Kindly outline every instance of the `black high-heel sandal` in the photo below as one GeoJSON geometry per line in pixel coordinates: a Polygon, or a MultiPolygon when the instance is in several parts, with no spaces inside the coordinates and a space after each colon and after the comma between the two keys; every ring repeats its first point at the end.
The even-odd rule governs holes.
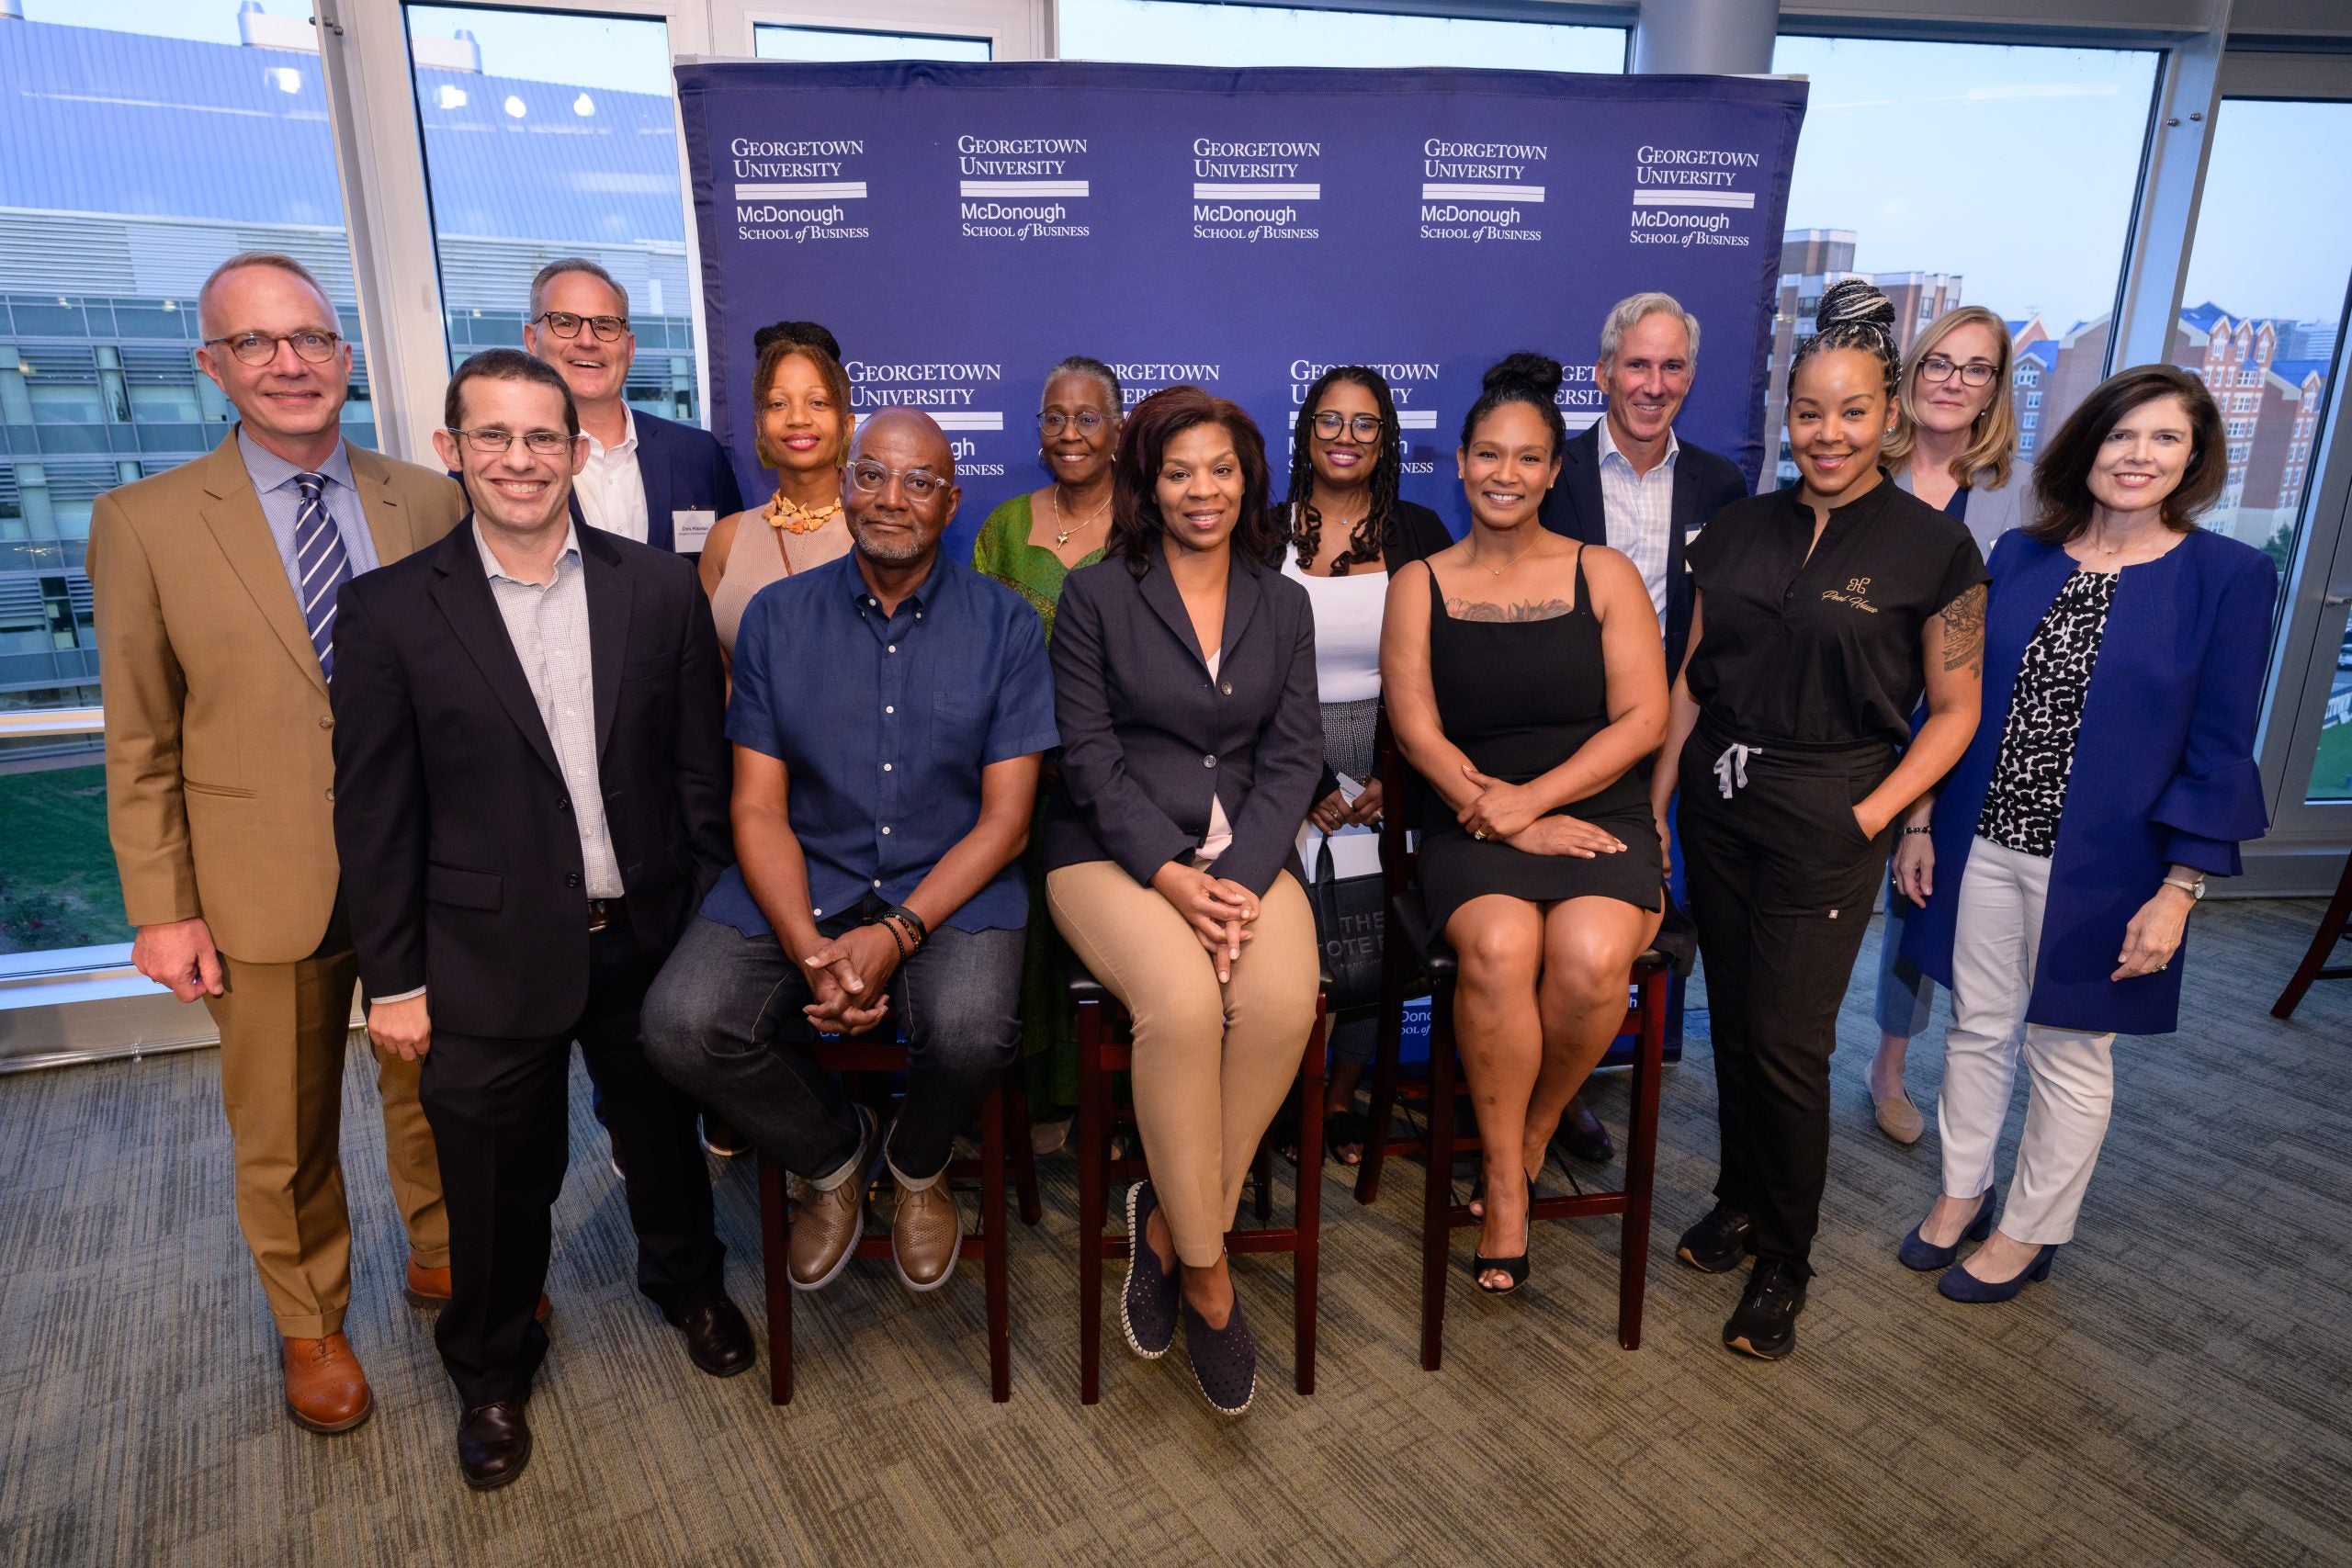
{"type": "Polygon", "coordinates": [[[1489,1257],[1474,1251],[1470,1267],[1475,1282],[1481,1291],[1492,1294],[1511,1293],[1525,1283],[1530,1272],[1530,1252],[1532,1248],[1532,1206],[1535,1194],[1535,1183],[1532,1176],[1526,1179],[1531,1211],[1523,1226],[1527,1240],[1521,1254],[1511,1257],[1489,1257]],[[1491,1271],[1500,1271],[1509,1277],[1510,1283],[1500,1287],[1488,1285],[1483,1276],[1491,1271]]]}

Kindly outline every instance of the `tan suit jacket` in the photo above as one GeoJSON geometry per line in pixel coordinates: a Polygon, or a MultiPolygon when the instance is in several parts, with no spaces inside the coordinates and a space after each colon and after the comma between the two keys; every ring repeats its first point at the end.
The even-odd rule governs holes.
{"type": "MultiPolygon", "coordinates": [[[[325,934],[340,880],[333,828],[332,717],[325,678],[232,432],[210,455],[101,495],[94,507],[85,566],[94,590],[103,683],[109,830],[130,923],[143,926],[203,916],[221,951],[246,963],[290,963],[311,955],[325,934]]],[[[461,491],[447,475],[351,446],[347,456],[379,562],[387,565],[444,536],[465,513],[461,491]]]]}

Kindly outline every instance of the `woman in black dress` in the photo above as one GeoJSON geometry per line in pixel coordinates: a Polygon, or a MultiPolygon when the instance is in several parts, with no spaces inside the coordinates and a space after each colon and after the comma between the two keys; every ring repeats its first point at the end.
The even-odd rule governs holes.
{"type": "Polygon", "coordinates": [[[1507,1292],[1526,1279],[1531,1186],[1566,1108],[1619,1029],[1631,964],[1656,934],[1661,912],[1662,861],[1640,763],[1659,746],[1668,713],[1662,640],[1644,581],[1625,556],[1544,530],[1538,507],[1559,473],[1566,432],[1555,401],[1561,367],[1537,355],[1513,355],[1493,368],[1464,424],[1457,459],[1474,525],[1460,544],[1394,572],[1383,624],[1381,674],[1397,746],[1448,809],[1430,812],[1419,868],[1430,921],[1459,956],[1454,1025],[1483,1141],[1487,1195],[1475,1274],[1482,1290],[1507,1292]]]}

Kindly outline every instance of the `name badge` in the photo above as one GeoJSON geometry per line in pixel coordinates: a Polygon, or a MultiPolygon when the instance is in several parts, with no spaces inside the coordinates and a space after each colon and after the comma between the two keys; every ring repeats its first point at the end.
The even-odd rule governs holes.
{"type": "Polygon", "coordinates": [[[707,536],[716,522],[716,512],[707,509],[674,510],[673,513],[673,549],[678,553],[697,554],[702,551],[707,536]]]}

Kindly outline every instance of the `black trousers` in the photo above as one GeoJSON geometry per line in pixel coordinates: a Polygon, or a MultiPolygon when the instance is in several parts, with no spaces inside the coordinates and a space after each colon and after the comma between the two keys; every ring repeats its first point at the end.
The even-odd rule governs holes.
{"type": "Polygon", "coordinates": [[[551,1209],[563,1183],[569,1147],[568,1077],[571,1044],[577,1040],[593,1080],[605,1096],[605,1119],[627,1173],[626,1200],[638,1243],[638,1285],[672,1323],[722,1298],[723,1248],[714,1232],[712,1195],[692,1103],[651,1069],[639,1043],[639,1010],[663,954],[644,953],[625,923],[594,935],[587,1005],[571,1031],[540,1038],[493,1038],[435,1031],[422,1070],[421,1100],[436,1139],[451,1231],[452,1295],[437,1322],[436,1344],[466,1408],[499,1400],[525,1400],[549,1341],[535,1315],[551,1250],[551,1209]]]}
{"type": "Polygon", "coordinates": [[[1894,753],[1885,745],[1809,750],[1768,746],[1746,755],[1744,786],[1733,766],[1728,798],[1715,767],[1731,742],[1702,722],[1679,758],[1679,827],[1693,919],[1704,966],[1718,1093],[1721,1153],[1716,1198],[1753,1217],[1757,1255],[1791,1263],[1807,1274],[1826,1179],[1829,1123],[1829,1065],[1839,1011],[1888,858],[1893,828],[1866,840],[1851,811],[1891,771],[1894,753]]]}

